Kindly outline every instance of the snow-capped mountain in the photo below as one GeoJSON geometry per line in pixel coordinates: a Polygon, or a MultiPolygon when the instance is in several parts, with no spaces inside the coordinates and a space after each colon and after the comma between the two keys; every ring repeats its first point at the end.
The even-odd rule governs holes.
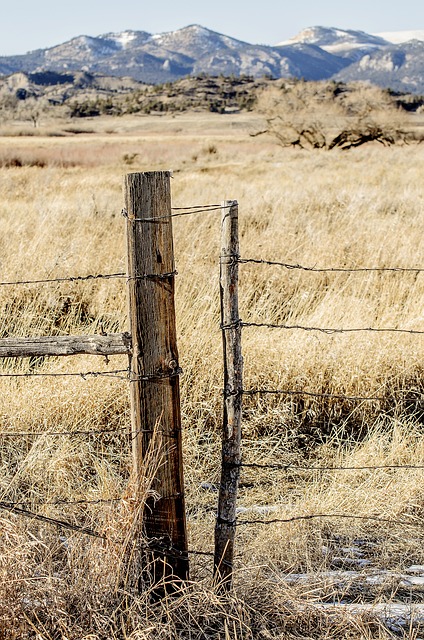
{"type": "Polygon", "coordinates": [[[329,53],[338,56],[352,60],[357,60],[365,54],[384,47],[388,45],[389,41],[380,36],[368,34],[362,31],[347,30],[317,26],[305,29],[291,39],[281,44],[288,45],[292,45],[298,43],[312,44],[319,47],[329,53]]]}
{"type": "Polygon", "coordinates": [[[34,72],[49,70],[58,72],[82,70],[92,73],[120,76],[129,76],[148,83],[171,81],[183,76],[204,73],[212,75],[237,75],[246,74],[258,77],[269,75],[276,77],[298,76],[307,79],[320,79],[329,77],[343,68],[346,62],[309,43],[295,43],[283,46],[272,47],[263,45],[253,45],[210,30],[198,25],[191,25],[176,31],[154,35],[141,31],[129,31],[105,34],[97,37],[81,36],[49,49],[34,51],[22,56],[0,57],[0,73],[7,74],[17,71],[34,72]]]}
{"type": "Polygon", "coordinates": [[[399,45],[393,45],[364,56],[357,62],[347,67],[333,77],[336,79],[347,82],[352,81],[368,81],[383,87],[389,87],[396,91],[405,91],[415,93],[424,93],[424,41],[412,40],[399,45]]]}
{"type": "Polygon", "coordinates": [[[249,75],[257,78],[267,75],[275,77],[298,77],[306,80],[345,79],[369,80],[380,85],[424,93],[424,62],[420,51],[424,40],[424,31],[394,32],[370,35],[365,32],[318,26],[307,28],[291,39],[272,46],[250,44],[210,30],[196,24],[175,31],[158,34],[129,30],[97,36],[79,36],[54,47],[33,51],[23,55],[0,57],[0,75],[7,75],[17,72],[36,73],[50,71],[63,73],[80,71],[111,76],[125,76],[148,83],[158,83],[172,81],[187,75],[249,75]],[[412,46],[410,36],[418,43],[412,46]]]}

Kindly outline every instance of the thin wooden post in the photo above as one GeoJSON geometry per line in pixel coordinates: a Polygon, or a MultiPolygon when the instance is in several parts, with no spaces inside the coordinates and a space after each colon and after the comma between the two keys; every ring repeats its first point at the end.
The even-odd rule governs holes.
{"type": "Polygon", "coordinates": [[[242,379],[243,363],[241,349],[241,327],[238,308],[238,263],[239,251],[238,228],[238,205],[236,201],[228,201],[223,203],[222,215],[220,283],[224,366],[224,392],[221,481],[219,493],[217,518],[215,532],[215,549],[214,566],[216,583],[225,589],[230,589],[232,580],[236,513],[236,505],[241,459],[241,439],[242,379]]]}
{"type": "MultiPolygon", "coordinates": [[[[128,173],[125,178],[125,198],[127,217],[129,302],[129,322],[132,341],[131,374],[131,407],[133,462],[136,483],[140,486],[152,471],[145,468],[153,449],[157,444],[157,433],[161,443],[159,460],[151,487],[156,495],[148,498],[142,516],[143,534],[151,546],[148,556],[150,581],[156,584],[166,579],[186,580],[188,576],[188,558],[183,476],[178,352],[177,348],[174,297],[174,261],[171,210],[170,172],[128,173]]],[[[139,575],[145,577],[146,567],[141,565],[139,575]]]]}

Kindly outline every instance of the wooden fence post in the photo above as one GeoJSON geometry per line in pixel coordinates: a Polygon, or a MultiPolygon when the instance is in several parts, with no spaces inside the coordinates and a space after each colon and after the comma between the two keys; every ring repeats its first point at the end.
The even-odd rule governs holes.
{"type": "Polygon", "coordinates": [[[218,502],[218,509],[215,533],[215,550],[214,565],[215,579],[218,585],[227,590],[231,587],[232,580],[237,496],[241,458],[241,419],[243,382],[242,377],[243,363],[241,349],[241,327],[238,309],[238,265],[239,251],[238,228],[238,205],[236,201],[223,202],[222,214],[220,280],[222,333],[223,337],[224,372],[224,394],[221,479],[218,502]]]}
{"type": "MultiPolygon", "coordinates": [[[[131,412],[133,459],[135,481],[139,487],[149,475],[148,458],[159,440],[161,459],[155,470],[155,474],[151,488],[157,494],[147,500],[140,525],[151,550],[147,553],[149,580],[155,585],[166,579],[187,580],[188,573],[187,537],[183,477],[178,354],[177,348],[174,297],[174,264],[171,207],[170,172],[128,173],[125,178],[125,198],[127,217],[129,304],[129,321],[132,340],[131,375],[131,412]]],[[[138,572],[140,585],[146,575],[146,554],[138,572]]]]}

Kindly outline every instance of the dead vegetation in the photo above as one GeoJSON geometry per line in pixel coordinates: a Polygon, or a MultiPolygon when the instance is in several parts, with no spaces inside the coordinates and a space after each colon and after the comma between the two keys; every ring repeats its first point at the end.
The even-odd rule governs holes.
{"type": "Polygon", "coordinates": [[[345,85],[334,82],[282,82],[265,89],[259,97],[257,108],[264,116],[266,127],[253,135],[269,134],[283,147],[297,147],[305,149],[351,149],[370,142],[376,142],[386,146],[422,141],[422,136],[413,131],[406,115],[390,92],[371,85],[345,85]]]}
{"type": "MultiPolygon", "coordinates": [[[[237,533],[235,589],[225,600],[212,588],[210,556],[191,556],[191,583],[161,603],[152,603],[148,589],[140,598],[122,576],[126,547],[121,544],[139,504],[128,487],[130,472],[127,382],[113,379],[0,379],[0,431],[17,437],[2,437],[0,456],[1,502],[15,501],[31,511],[93,529],[109,538],[106,542],[2,510],[0,517],[0,637],[37,640],[244,639],[368,639],[419,638],[423,634],[414,616],[401,624],[384,621],[375,613],[319,608],[318,603],[418,604],[423,594],[391,579],[374,584],[365,581],[381,570],[403,575],[410,565],[424,565],[422,519],[424,504],[421,469],[394,469],[390,465],[424,465],[422,385],[424,349],[420,335],[319,335],[301,331],[272,332],[251,328],[244,332],[245,388],[288,388],[351,396],[383,395],[384,402],[360,402],[308,397],[246,398],[243,421],[245,463],[281,463],[289,469],[243,468],[239,501],[240,519],[272,520],[319,513],[334,516],[268,525],[240,526],[237,533]],[[341,569],[357,573],[347,584],[321,575],[341,569]],[[115,499],[118,495],[123,502],[66,505],[64,501],[115,499]],[[289,582],[290,575],[315,574],[315,582],[289,582]],[[363,520],[337,518],[339,513],[363,516],[363,520]],[[350,472],[333,467],[365,467],[350,472]]],[[[299,149],[283,149],[265,137],[249,138],[248,131],[257,126],[257,115],[198,116],[104,119],[89,122],[99,133],[61,137],[36,136],[0,138],[1,156],[43,157],[46,166],[2,166],[0,193],[0,281],[125,271],[124,222],[122,215],[121,177],[131,161],[131,171],[173,167],[173,206],[213,203],[229,197],[239,199],[242,256],[312,266],[423,267],[422,167],[424,147],[369,145],[351,151],[307,154],[299,149]],[[59,164],[58,158],[74,162],[73,166],[59,164]]],[[[221,353],[218,282],[219,212],[174,219],[178,319],[186,484],[190,549],[212,552],[221,423],[221,353]]],[[[422,330],[423,273],[317,273],[244,263],[241,267],[241,316],[245,321],[345,327],[368,326],[422,330]]],[[[112,332],[126,330],[125,285],[119,281],[90,281],[61,284],[0,288],[0,335],[112,332]]],[[[110,362],[82,356],[69,360],[3,362],[2,371],[47,373],[126,368],[125,358],[113,357],[110,362]]]]}

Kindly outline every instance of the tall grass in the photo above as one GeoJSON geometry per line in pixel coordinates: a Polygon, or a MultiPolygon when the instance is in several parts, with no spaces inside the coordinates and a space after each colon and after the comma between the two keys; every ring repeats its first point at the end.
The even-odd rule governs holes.
{"type": "MultiPolygon", "coordinates": [[[[235,592],[225,603],[210,588],[211,559],[193,556],[191,583],[169,602],[153,605],[147,595],[137,599],[121,575],[126,551],[118,544],[137,506],[129,489],[128,388],[124,380],[68,378],[0,379],[0,432],[14,433],[68,432],[60,436],[38,435],[3,438],[0,459],[1,501],[21,501],[31,510],[107,533],[108,543],[3,512],[0,561],[1,584],[0,637],[9,638],[244,638],[295,637],[390,637],[380,625],[304,612],[304,604],[331,595],[280,581],[282,573],[330,569],[341,552],[364,539],[372,567],[396,570],[424,562],[421,519],[423,511],[422,470],[309,471],[298,467],[314,467],[424,464],[422,423],[423,337],[405,334],[321,334],[314,332],[245,328],[243,338],[246,389],[273,388],[352,396],[380,396],[375,402],[294,396],[246,398],[243,417],[244,461],[292,464],[291,471],[243,469],[239,501],[241,519],[282,519],[314,513],[373,516],[409,524],[402,527],[377,521],[330,518],[238,528],[235,592]],[[60,500],[105,500],[124,495],[122,504],[39,505],[60,500]],[[116,434],[71,435],[80,431],[97,431],[117,428],[116,434]]],[[[421,147],[363,148],[347,153],[280,150],[270,142],[247,137],[256,120],[245,117],[222,120],[201,115],[193,128],[176,131],[179,119],[163,118],[143,136],[137,128],[139,120],[124,119],[115,134],[91,134],[89,139],[48,138],[0,140],[0,155],[19,153],[21,158],[42,154],[45,166],[4,166],[0,171],[0,281],[125,271],[124,219],[120,216],[122,174],[129,170],[124,155],[133,153],[131,171],[174,167],[173,206],[214,203],[233,198],[240,202],[241,256],[323,267],[423,267],[424,222],[421,170],[424,152],[421,147]]],[[[178,273],[176,302],[182,379],[185,471],[190,547],[211,552],[219,472],[222,370],[219,322],[219,212],[174,219],[175,250],[178,273]]],[[[241,317],[246,321],[343,328],[366,327],[423,330],[423,273],[318,273],[248,264],[240,266],[241,317]]],[[[125,281],[101,281],[0,287],[0,331],[1,337],[126,330],[125,281]]],[[[78,372],[126,368],[125,357],[113,357],[108,363],[87,355],[68,359],[4,361],[2,372],[78,372]]],[[[386,589],[370,599],[406,598],[386,589]]]]}

